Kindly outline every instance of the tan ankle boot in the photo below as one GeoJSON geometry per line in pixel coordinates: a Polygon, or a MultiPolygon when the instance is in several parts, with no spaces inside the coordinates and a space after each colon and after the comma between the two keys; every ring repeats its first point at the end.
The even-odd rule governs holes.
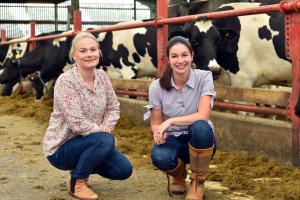
{"type": "Polygon", "coordinates": [[[191,184],[187,194],[185,200],[203,200],[203,198],[205,191],[204,184],[206,177],[206,176],[212,156],[213,152],[213,147],[206,149],[196,149],[189,145],[190,163],[190,168],[192,172],[191,175],[191,184]]]}
{"type": "Polygon", "coordinates": [[[69,192],[71,195],[83,200],[96,200],[98,199],[98,195],[87,186],[87,179],[80,179],[74,180],[76,179],[71,179],[70,183],[69,192]]]}
{"type": "Polygon", "coordinates": [[[87,177],[86,179],[82,179],[86,182],[86,184],[90,189],[91,186],[88,182],[89,179],[87,177]]]}
{"type": "MultiPolygon", "coordinates": [[[[81,179],[85,181],[87,186],[90,188],[91,186],[88,181],[90,180],[87,178],[85,179],[81,179]]],[[[67,188],[70,188],[70,184],[71,180],[70,182],[69,177],[66,181],[66,184],[67,188]]]]}
{"type": "Polygon", "coordinates": [[[172,176],[173,178],[172,182],[168,187],[169,194],[171,193],[177,195],[181,195],[185,193],[186,191],[186,186],[185,179],[187,175],[186,166],[184,162],[182,160],[178,159],[178,164],[176,168],[175,169],[166,171],[167,174],[172,176]]]}

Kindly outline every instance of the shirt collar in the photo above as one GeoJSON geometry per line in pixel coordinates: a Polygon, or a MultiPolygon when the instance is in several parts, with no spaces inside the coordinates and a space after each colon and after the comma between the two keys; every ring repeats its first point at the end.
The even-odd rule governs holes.
{"type": "MultiPolygon", "coordinates": [[[[72,68],[73,72],[75,76],[75,78],[79,83],[82,86],[86,88],[92,92],[94,91],[89,88],[88,87],[84,81],[82,77],[79,72],[78,68],[77,67],[75,63],[74,66],[72,68]]],[[[99,77],[96,72],[96,69],[94,69],[95,71],[94,70],[95,75],[94,86],[94,90],[96,86],[96,85],[98,82],[99,77]]]]}
{"type": "MultiPolygon", "coordinates": [[[[190,72],[189,78],[185,85],[189,86],[190,88],[194,88],[195,86],[195,72],[191,67],[190,72]]],[[[177,88],[174,82],[173,75],[171,78],[171,83],[172,87],[177,88]]]]}
{"type": "Polygon", "coordinates": [[[72,68],[72,70],[75,76],[75,78],[80,84],[83,83],[83,79],[79,73],[79,71],[75,63],[72,68]]]}

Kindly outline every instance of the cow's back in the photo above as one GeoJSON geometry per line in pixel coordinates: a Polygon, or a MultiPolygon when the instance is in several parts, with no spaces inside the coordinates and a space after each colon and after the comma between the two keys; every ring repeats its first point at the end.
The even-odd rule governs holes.
{"type": "Polygon", "coordinates": [[[99,34],[98,39],[100,43],[100,47],[103,54],[102,62],[101,62],[104,66],[104,68],[110,77],[116,78],[120,78],[129,79],[136,78],[144,76],[153,76],[156,72],[156,40],[156,35],[155,28],[151,27],[143,28],[129,29],[126,30],[102,33],[99,34]]]}
{"type": "MultiPolygon", "coordinates": [[[[284,16],[278,12],[268,14],[263,14],[235,17],[215,20],[214,23],[218,28],[232,28],[236,30],[238,34],[238,38],[236,55],[238,60],[238,66],[230,66],[235,68],[235,73],[231,73],[225,72],[226,76],[230,75],[231,84],[232,86],[243,87],[259,86],[263,84],[276,83],[284,81],[291,81],[291,64],[285,57],[284,34],[284,16]]],[[[222,6],[220,10],[242,9],[256,7],[261,4],[256,3],[233,3],[222,6]]],[[[222,54],[217,56],[222,60],[222,54]]]]}

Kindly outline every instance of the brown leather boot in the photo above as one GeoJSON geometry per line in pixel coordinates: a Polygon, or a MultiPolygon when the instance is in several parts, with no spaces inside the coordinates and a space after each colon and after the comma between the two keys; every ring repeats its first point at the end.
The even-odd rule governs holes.
{"type": "MultiPolygon", "coordinates": [[[[186,191],[186,186],[185,179],[187,175],[186,166],[184,162],[182,160],[178,159],[178,164],[176,168],[175,169],[166,171],[167,174],[172,176],[173,178],[172,182],[171,184],[168,184],[168,188],[169,194],[171,193],[177,195],[181,195],[185,193],[186,191]]],[[[169,179],[168,182],[169,183],[169,179]]]]}
{"type": "Polygon", "coordinates": [[[191,174],[190,179],[191,177],[191,184],[187,194],[185,200],[203,200],[203,198],[205,191],[204,184],[206,177],[206,176],[212,156],[213,152],[213,145],[211,148],[205,149],[197,149],[193,148],[189,143],[190,164],[191,174]]]}
{"type": "MultiPolygon", "coordinates": [[[[70,188],[70,186],[71,180],[70,182],[69,177],[66,181],[66,187],[69,188],[70,188]]],[[[88,178],[84,179],[81,179],[85,181],[87,186],[90,188],[92,186],[88,183],[89,179],[88,178]]]]}
{"type": "Polygon", "coordinates": [[[70,184],[70,186],[68,190],[71,195],[78,198],[82,200],[96,200],[98,199],[98,195],[87,186],[87,179],[80,179],[74,180],[76,179],[71,179],[70,184]]]}

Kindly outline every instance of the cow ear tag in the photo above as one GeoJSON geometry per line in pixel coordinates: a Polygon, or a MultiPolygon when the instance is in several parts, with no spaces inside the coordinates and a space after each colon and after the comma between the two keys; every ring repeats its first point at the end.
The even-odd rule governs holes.
{"type": "Polygon", "coordinates": [[[16,54],[15,58],[16,56],[16,60],[17,59],[23,56],[20,55],[22,54],[17,53],[19,54],[16,54]]]}

